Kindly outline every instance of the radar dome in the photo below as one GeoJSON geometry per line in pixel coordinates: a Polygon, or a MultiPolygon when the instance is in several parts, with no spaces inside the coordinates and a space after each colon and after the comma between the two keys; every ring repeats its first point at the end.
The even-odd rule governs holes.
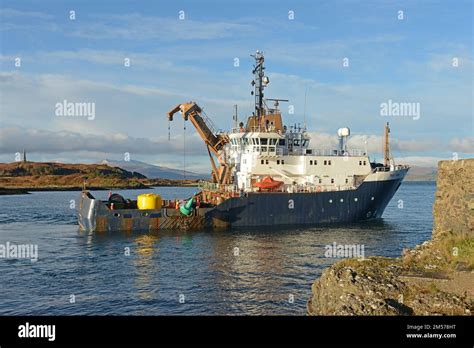
{"type": "Polygon", "coordinates": [[[350,129],[346,127],[342,128],[339,128],[337,133],[338,133],[339,138],[340,137],[346,137],[350,135],[350,129]]]}

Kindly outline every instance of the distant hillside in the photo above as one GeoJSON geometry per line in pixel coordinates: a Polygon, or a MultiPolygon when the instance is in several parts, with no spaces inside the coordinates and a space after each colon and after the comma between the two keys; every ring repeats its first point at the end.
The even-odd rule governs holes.
{"type": "Polygon", "coordinates": [[[437,168],[435,167],[426,167],[412,166],[408,172],[408,173],[405,180],[408,181],[436,181],[437,175],[437,168]]]}
{"type": "Polygon", "coordinates": [[[9,188],[77,188],[81,187],[85,179],[89,187],[132,188],[147,187],[142,182],[147,179],[144,175],[136,172],[132,172],[116,167],[111,167],[106,165],[88,164],[71,164],[44,162],[14,162],[12,163],[0,163],[0,187],[9,188]]]}
{"type": "Polygon", "coordinates": [[[29,191],[60,190],[80,190],[85,180],[88,189],[130,189],[147,188],[157,186],[197,186],[197,180],[149,179],[141,173],[103,164],[72,164],[41,162],[14,162],[12,163],[0,163],[0,194],[20,194],[29,191]]]}
{"type": "MultiPolygon", "coordinates": [[[[181,170],[169,168],[167,167],[154,165],[139,161],[134,160],[126,161],[120,161],[110,160],[106,159],[99,163],[115,167],[119,167],[125,169],[129,171],[138,172],[150,178],[175,179],[173,180],[179,179],[177,180],[183,179],[183,171],[181,170]]],[[[208,179],[209,175],[202,174],[186,171],[186,179],[208,179]]]]}

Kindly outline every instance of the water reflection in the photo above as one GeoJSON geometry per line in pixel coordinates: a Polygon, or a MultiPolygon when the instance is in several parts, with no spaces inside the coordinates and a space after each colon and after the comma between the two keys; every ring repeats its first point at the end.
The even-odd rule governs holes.
{"type": "Polygon", "coordinates": [[[143,301],[164,299],[171,302],[172,308],[180,313],[249,314],[278,314],[285,313],[304,314],[304,303],[308,297],[311,284],[324,268],[339,259],[325,257],[325,245],[340,244],[361,244],[365,246],[366,256],[377,254],[393,245],[399,244],[399,236],[395,226],[388,222],[381,220],[368,223],[332,227],[328,226],[308,227],[189,232],[183,231],[131,232],[105,233],[87,236],[85,245],[95,244],[94,253],[99,255],[112,248],[123,253],[126,246],[130,247],[131,256],[126,260],[131,270],[125,275],[119,270],[113,270],[133,279],[133,295],[143,301]],[[183,292],[189,300],[187,306],[177,307],[176,298],[183,292]],[[200,308],[196,313],[195,303],[200,308]]]}
{"type": "MultiPolygon", "coordinates": [[[[135,285],[139,298],[145,300],[149,300],[153,298],[152,288],[152,281],[153,275],[160,272],[160,264],[153,261],[154,254],[159,252],[159,248],[156,244],[158,237],[155,235],[140,235],[135,238],[135,248],[130,252],[136,251],[136,257],[133,258],[133,262],[135,271],[135,285]]],[[[158,291],[158,287],[153,290],[158,291]]],[[[154,284],[155,288],[156,284],[154,284]]]]}

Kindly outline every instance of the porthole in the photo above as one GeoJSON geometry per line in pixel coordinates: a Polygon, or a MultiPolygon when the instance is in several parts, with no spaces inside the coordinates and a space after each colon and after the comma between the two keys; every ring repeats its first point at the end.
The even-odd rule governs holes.
{"type": "Polygon", "coordinates": [[[344,202],[343,198],[341,198],[340,201],[341,203],[344,202]]]}
{"type": "Polygon", "coordinates": [[[331,199],[329,199],[329,203],[332,203],[334,201],[331,199]]]}
{"type": "Polygon", "coordinates": [[[357,202],[358,200],[357,196],[355,199],[354,197],[354,201],[357,202]]]}
{"type": "Polygon", "coordinates": [[[372,195],[371,200],[373,201],[375,199],[372,195]]]}
{"type": "Polygon", "coordinates": [[[114,213],[115,218],[116,217],[120,217],[120,213],[114,213]]]}

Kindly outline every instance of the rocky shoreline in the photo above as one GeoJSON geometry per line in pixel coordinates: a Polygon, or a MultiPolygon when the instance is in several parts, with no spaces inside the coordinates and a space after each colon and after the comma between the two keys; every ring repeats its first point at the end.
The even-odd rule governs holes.
{"type": "Polygon", "coordinates": [[[37,162],[14,162],[12,163],[0,163],[0,195],[25,194],[35,191],[81,191],[85,182],[89,190],[143,189],[150,189],[154,187],[167,186],[198,186],[198,180],[186,180],[155,178],[148,178],[141,174],[136,172],[130,172],[121,168],[108,166],[103,164],[76,164],[37,162]]]}
{"type": "Polygon", "coordinates": [[[307,304],[308,315],[472,315],[474,311],[474,159],[452,161],[441,161],[438,167],[437,190],[433,213],[434,222],[432,239],[410,250],[405,250],[400,258],[373,257],[361,260],[349,259],[338,262],[324,271],[321,276],[312,286],[312,295],[307,304]]]}

